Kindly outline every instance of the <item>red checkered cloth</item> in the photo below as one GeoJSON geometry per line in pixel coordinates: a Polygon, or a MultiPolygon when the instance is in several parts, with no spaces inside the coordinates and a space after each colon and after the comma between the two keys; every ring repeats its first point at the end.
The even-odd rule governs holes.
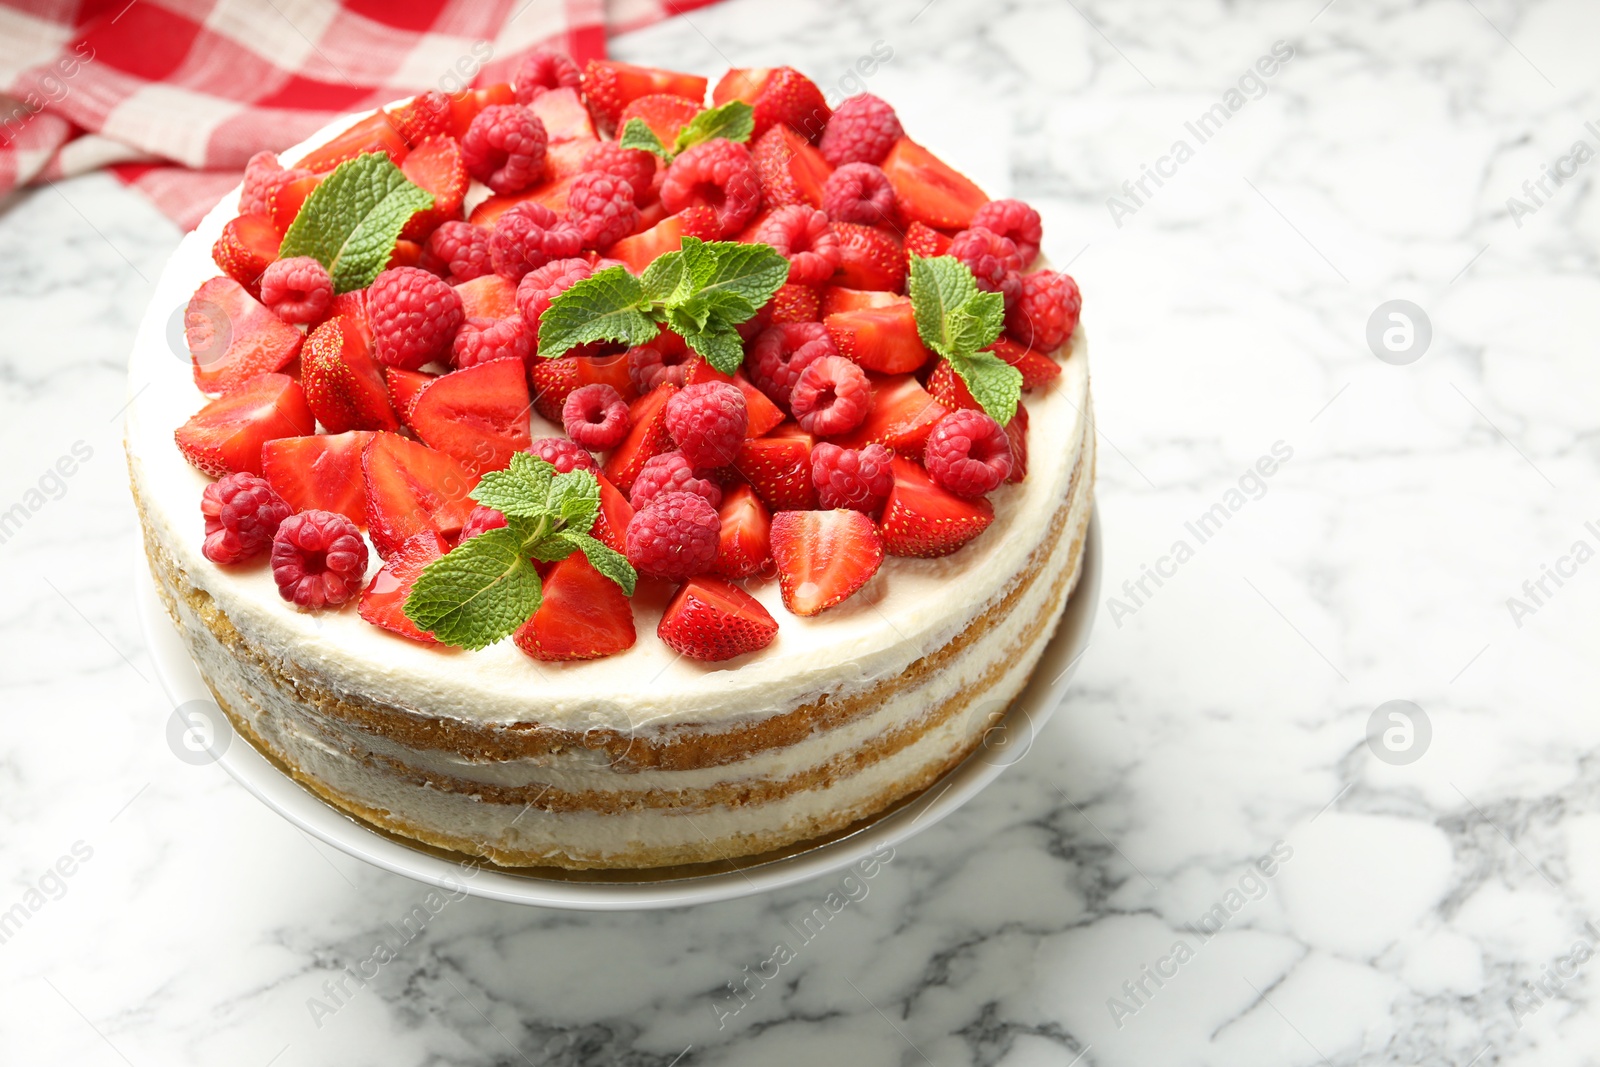
{"type": "Polygon", "coordinates": [[[706,4],[712,0],[155,0],[0,0],[0,196],[18,187],[109,167],[185,228],[192,227],[221,195],[238,182],[247,159],[257,151],[291,146],[337,117],[429,89],[453,90],[510,79],[524,55],[539,45],[555,45],[580,62],[605,55],[607,34],[636,28],[706,4]]]}

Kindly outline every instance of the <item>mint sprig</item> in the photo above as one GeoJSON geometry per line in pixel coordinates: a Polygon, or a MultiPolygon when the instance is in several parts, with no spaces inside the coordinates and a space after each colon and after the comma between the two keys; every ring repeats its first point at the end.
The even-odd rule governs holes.
{"type": "Polygon", "coordinates": [[[442,642],[470,649],[484,648],[511,634],[537,611],[542,601],[542,585],[533,561],[555,562],[581,551],[593,567],[632,596],[638,577],[627,559],[589,534],[600,508],[598,480],[587,470],[558,474],[552,464],[527,452],[518,452],[505,470],[486,473],[471,494],[472,498],[507,515],[507,526],[476,535],[426,566],[415,581],[403,609],[409,619],[442,642]]]}
{"type": "Polygon", "coordinates": [[[604,269],[555,296],[541,318],[539,355],[555,359],[577,345],[603,340],[637,345],[649,342],[663,325],[684,338],[691,348],[720,372],[732,374],[743,360],[743,346],[735,327],[753,317],[788,279],[788,260],[768,245],[704,241],[686,236],[680,250],[660,256],[637,278],[622,267],[604,269]]]}
{"type": "Polygon", "coordinates": [[[979,291],[970,268],[953,256],[925,257],[911,256],[909,290],[919,335],[926,346],[946,359],[984,411],[1003,426],[1013,418],[1021,396],[1022,374],[986,348],[999,337],[1005,319],[1003,294],[979,291]]]}
{"type": "Polygon", "coordinates": [[[411,182],[386,154],[373,151],[342,163],[309,194],[284,236],[279,251],[279,257],[311,256],[330,271],[336,294],[367,287],[385,267],[392,255],[401,230],[416,212],[433,206],[434,196],[411,182]]]}
{"type": "Polygon", "coordinates": [[[753,108],[745,101],[735,100],[721,106],[703,110],[681,128],[672,147],[668,148],[642,119],[631,118],[625,123],[619,138],[620,148],[650,151],[669,163],[679,154],[693,146],[717,138],[738,142],[747,142],[754,130],[753,108]]]}

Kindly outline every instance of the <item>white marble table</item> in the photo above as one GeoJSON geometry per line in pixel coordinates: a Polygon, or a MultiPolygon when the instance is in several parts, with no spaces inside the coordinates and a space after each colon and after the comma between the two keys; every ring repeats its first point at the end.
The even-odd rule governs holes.
{"type": "Polygon", "coordinates": [[[0,716],[0,1063],[163,1065],[975,1064],[1034,1065],[1579,1064],[1600,1056],[1587,962],[1600,922],[1600,716],[1595,715],[1600,377],[1592,157],[1600,147],[1599,8],[1582,0],[1216,3],[739,0],[619,41],[623,58],[705,70],[791,61],[833,89],[875,44],[894,53],[869,79],[932,145],[980,138],[990,163],[980,180],[1031,200],[1047,217],[1046,251],[1081,279],[1092,333],[1108,568],[1097,633],[1069,702],[1023,761],[963,812],[904,847],[856,900],[741,1006],[729,994],[832,886],[670,913],[584,916],[454,900],[364,986],[343,977],[421,901],[423,889],[313,844],[212,767],[179,763],[164,740],[169,715],[139,638],[129,589],[139,552],[118,442],[126,350],[151,284],[179,234],[136,197],[97,177],[22,196],[0,219],[0,509],[13,517],[1,544],[0,716]],[[1379,360],[1366,339],[1375,309],[1411,300],[1431,321],[1431,344],[1410,363],[1379,360]],[[1418,706],[1409,753],[1367,743],[1369,718],[1391,699],[1418,706]]]}

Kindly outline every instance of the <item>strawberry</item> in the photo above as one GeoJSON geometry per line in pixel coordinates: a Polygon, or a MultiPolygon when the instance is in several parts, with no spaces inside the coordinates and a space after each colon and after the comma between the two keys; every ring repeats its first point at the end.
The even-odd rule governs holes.
{"type": "Polygon", "coordinates": [[[752,154],[761,183],[764,205],[770,208],[802,203],[819,208],[823,205],[823,186],[834,169],[804,137],[785,126],[774,126],[752,143],[752,154]]]}
{"type": "Polygon", "coordinates": [[[785,284],[775,293],[768,306],[770,310],[769,324],[776,325],[791,323],[820,321],[821,315],[821,296],[814,286],[798,284],[785,284]]]}
{"type": "Polygon", "coordinates": [[[730,382],[739,388],[745,399],[747,412],[746,438],[760,437],[782,423],[787,416],[739,370],[732,375],[726,375],[712,367],[705,360],[696,358],[691,362],[685,378],[686,385],[712,381],[730,382]]]}
{"type": "Polygon", "coordinates": [[[863,424],[848,434],[833,438],[833,443],[846,448],[858,449],[870,443],[882,443],[903,456],[920,458],[925,443],[934,426],[950,410],[923,388],[914,376],[908,374],[878,379],[873,382],[873,406],[863,424]]]}
{"type": "Polygon", "coordinates": [[[513,454],[531,445],[528,387],[525,366],[520,359],[497,359],[441,375],[422,389],[410,406],[409,422],[424,443],[456,459],[472,475],[507,467],[513,454]]]}
{"type": "Polygon", "coordinates": [[[863,290],[831,285],[822,290],[820,306],[820,319],[841,312],[888,306],[909,300],[909,298],[886,290],[863,290]]]}
{"type": "Polygon", "coordinates": [[[414,534],[430,530],[449,538],[459,532],[475,504],[469,495],[478,480],[447,454],[390,432],[375,432],[363,451],[362,466],[366,490],[369,533],[378,554],[387,560],[414,534]]]}
{"type": "Polygon", "coordinates": [[[771,561],[770,536],[771,516],[750,485],[738,484],[726,488],[719,511],[721,523],[718,549],[713,568],[714,572],[729,578],[747,578],[761,573],[771,561]]]}
{"type": "Polygon", "coordinates": [[[725,74],[713,91],[713,104],[719,106],[735,99],[743,100],[752,106],[754,122],[753,138],[758,138],[774,125],[783,124],[810,141],[815,141],[821,134],[831,114],[821,91],[814,82],[793,68],[785,66],[769,69],[732,69],[725,74]]]}
{"type": "Polygon", "coordinates": [[[557,178],[549,178],[523,191],[512,194],[498,194],[490,196],[477,205],[468,216],[468,221],[476,225],[492,229],[495,221],[507,210],[516,204],[532,200],[542,204],[558,214],[565,214],[567,206],[568,192],[577,175],[576,173],[557,178]]]}
{"type": "Polygon", "coordinates": [[[619,130],[626,126],[628,119],[639,118],[659,138],[662,144],[670,148],[674,145],[681,129],[701,110],[698,102],[689,100],[682,96],[670,94],[650,94],[633,100],[622,109],[617,124],[619,130]]]}
{"type": "Polygon", "coordinates": [[[839,509],[827,511],[785,511],[772,518],[771,545],[785,607],[794,615],[813,616],[842,602],[862,588],[878,570],[884,557],[884,542],[871,518],[857,510],[839,509]]]}
{"type": "Polygon", "coordinates": [[[401,239],[396,241],[395,247],[385,265],[385,269],[404,266],[415,267],[420,266],[423,256],[423,246],[414,240],[401,239]]]}
{"type": "Polygon", "coordinates": [[[814,438],[795,427],[785,426],[771,436],[746,440],[735,460],[734,466],[749,483],[767,506],[773,511],[804,510],[816,507],[816,497],[811,475],[810,454],[814,438]]]}
{"type": "Polygon", "coordinates": [[[835,285],[862,290],[882,290],[899,293],[904,285],[907,267],[907,261],[898,240],[884,230],[859,224],[838,222],[831,225],[838,239],[840,250],[840,263],[832,279],[835,285]]]}
{"type": "Polygon", "coordinates": [[[919,464],[897,456],[892,462],[894,482],[883,511],[882,528],[884,548],[892,556],[937,557],[953,553],[986,529],[994,519],[993,508],[987,499],[965,500],[939,487],[919,464]]]}
{"type": "Polygon", "coordinates": [[[397,166],[404,160],[408,150],[408,145],[390,116],[386,112],[379,111],[359,121],[319,147],[312,150],[294,165],[318,173],[331,171],[340,164],[363,154],[376,151],[385,152],[397,166]]]}
{"type": "Polygon", "coordinates": [[[602,474],[597,474],[596,479],[599,485],[600,497],[600,508],[591,531],[592,536],[619,552],[626,553],[626,530],[633,517],[634,510],[625,495],[619,490],[602,474]]]}
{"type": "Polygon", "coordinates": [[[262,449],[263,474],[277,493],[297,511],[322,510],[343,514],[361,527],[367,526],[365,487],[361,464],[362,454],[373,433],[365,431],[352,431],[344,433],[279,438],[265,443],[262,449]]]}
{"type": "Polygon", "coordinates": [[[903,242],[908,259],[912,254],[925,258],[933,258],[946,254],[952,242],[952,238],[918,221],[912,221],[905,230],[903,242]]]}
{"type": "Polygon", "coordinates": [[[623,238],[612,245],[604,253],[607,258],[619,260],[635,275],[640,275],[657,257],[680,249],[685,231],[683,217],[696,212],[712,213],[712,209],[696,205],[677,215],[668,216],[653,226],[623,238]]]}
{"type": "Polygon", "coordinates": [[[622,110],[631,102],[647,95],[665,93],[687,98],[698,107],[703,103],[708,82],[704,77],[606,60],[590,60],[582,75],[581,88],[592,112],[607,126],[613,127],[618,124],[622,110]]]}
{"type": "Polygon", "coordinates": [[[462,217],[462,205],[470,182],[459,144],[449,136],[435,136],[423,141],[410,151],[400,169],[411,182],[434,196],[433,206],[411,216],[399,235],[407,241],[422,241],[443,222],[462,217]]]}
{"type": "MultiPolygon", "coordinates": [[[[584,164],[596,141],[569,140],[548,145],[546,155],[546,166],[543,179],[535,188],[561,181],[569,181],[586,169],[584,164]]],[[[523,194],[513,194],[519,197],[523,194]]]]}
{"type": "Polygon", "coordinates": [[[932,356],[920,339],[911,301],[905,299],[887,306],[840,312],[828,316],[824,323],[838,351],[865,369],[888,374],[907,373],[918,369],[932,356]]]}
{"type": "Polygon", "coordinates": [[[236,472],[262,473],[262,449],[265,442],[283,437],[307,436],[315,432],[315,421],[298,382],[284,374],[263,373],[205,406],[175,431],[176,445],[189,463],[214,479],[236,472]]]}
{"type": "Polygon", "coordinates": [[[670,383],[665,383],[630,404],[630,431],[620,446],[614,449],[603,467],[603,472],[621,493],[630,493],[634,481],[646,462],[654,456],[672,449],[672,440],[666,428],[666,403],[678,388],[670,383]]]}
{"type": "Polygon", "coordinates": [[[422,530],[406,540],[386,562],[361,594],[358,607],[359,616],[368,622],[404,637],[426,644],[436,644],[437,640],[430,634],[419,629],[404,612],[404,605],[418,576],[428,564],[442,557],[449,549],[448,543],[437,533],[431,530],[422,530]]]}
{"type": "Polygon", "coordinates": [[[666,608],[658,625],[657,635],[667,646],[684,655],[701,661],[718,662],[760,650],[770,644],[778,629],[778,624],[758,601],[744,590],[719,578],[702,576],[689,579],[679,588],[666,608]]]}
{"type": "Polygon", "coordinates": [[[487,274],[470,280],[457,283],[454,287],[462,301],[464,322],[472,318],[503,319],[520,312],[516,297],[516,284],[497,274],[487,274]]]}
{"type": "Polygon", "coordinates": [[[442,92],[435,90],[419,94],[406,103],[388,111],[390,122],[406,143],[413,148],[429,137],[437,135],[451,135],[451,118],[449,101],[442,92]]]}
{"type": "Polygon", "coordinates": [[[384,376],[393,409],[401,421],[408,426],[411,406],[422,389],[435,379],[437,375],[417,370],[411,370],[395,367],[384,367],[384,376]]]}
{"type": "Polygon", "coordinates": [[[1027,447],[1027,439],[1028,417],[1026,407],[1020,403],[1013,418],[1005,427],[1009,441],[1013,460],[1011,472],[1006,479],[1007,483],[1021,482],[1026,475],[1028,454],[1027,447]]]}
{"type": "Polygon", "coordinates": [[[546,419],[558,425],[563,423],[562,411],[567,397],[581,385],[576,358],[568,356],[556,359],[536,359],[529,369],[531,401],[535,410],[546,419]]]}
{"type": "Polygon", "coordinates": [[[184,312],[185,340],[191,356],[195,384],[203,392],[212,394],[226,392],[260,374],[282,370],[300,353],[304,337],[298,329],[282,321],[233,279],[220,277],[208,280],[195,291],[184,312]]]}
{"type": "Polygon", "coordinates": [[[628,402],[637,398],[638,392],[629,373],[629,365],[626,351],[617,354],[571,357],[577,365],[577,387],[594,384],[603,384],[611,386],[628,402]]]}
{"type": "Polygon", "coordinates": [[[993,352],[1006,363],[1017,368],[1022,375],[1022,389],[1030,390],[1047,385],[1061,374],[1061,366],[1048,356],[1023,346],[1003,335],[986,349],[993,352]]]}
{"type": "Polygon", "coordinates": [[[598,138],[592,119],[577,90],[567,85],[543,91],[526,106],[541,120],[547,133],[548,143],[551,147],[568,142],[581,142],[586,152],[598,138]]]}
{"type": "Polygon", "coordinates": [[[248,214],[234,217],[226,223],[212,249],[213,260],[225,273],[243,285],[253,297],[259,298],[260,277],[276,258],[283,234],[271,217],[248,214]]]}
{"type": "Polygon", "coordinates": [[[269,210],[273,222],[280,232],[286,232],[297,216],[305,201],[326,175],[317,174],[312,176],[292,180],[274,188],[268,197],[269,210]]]}
{"type": "Polygon", "coordinates": [[[581,552],[575,552],[556,563],[543,582],[541,606],[512,636],[518,648],[535,659],[550,661],[587,660],[615,654],[633,646],[636,636],[631,604],[618,585],[595,569],[581,552]]]}
{"type": "Polygon", "coordinates": [[[331,434],[349,430],[398,430],[400,422],[391,403],[381,366],[373,355],[372,339],[363,319],[352,316],[338,316],[317,326],[307,337],[302,359],[302,374],[308,403],[322,425],[331,434]]]}
{"type": "Polygon", "coordinates": [[[940,359],[929,376],[928,389],[933,398],[948,410],[966,409],[981,410],[981,406],[972,395],[965,383],[956,373],[947,360],[940,359]]]}
{"type": "Polygon", "coordinates": [[[920,222],[937,229],[959,230],[968,228],[976,211],[989,200],[978,186],[909,138],[900,138],[880,165],[894,189],[901,212],[908,221],[920,222]]]}
{"type": "Polygon", "coordinates": [[[485,108],[492,105],[505,105],[517,103],[513,87],[506,83],[496,83],[482,88],[464,90],[448,95],[450,114],[450,134],[459,140],[465,134],[473,119],[485,108]]]}

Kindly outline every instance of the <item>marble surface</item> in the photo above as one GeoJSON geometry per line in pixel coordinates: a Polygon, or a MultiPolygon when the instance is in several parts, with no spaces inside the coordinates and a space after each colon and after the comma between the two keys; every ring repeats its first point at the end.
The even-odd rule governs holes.
{"type": "Polygon", "coordinates": [[[932,146],[977,138],[990,165],[977,178],[1032,201],[1046,217],[1046,251],[1081,280],[1094,344],[1107,576],[1096,636],[1065,706],[1023,761],[962,812],[899,849],[808,942],[793,927],[839,887],[822,882],[755,899],[652,914],[578,915],[448,899],[421,930],[396,933],[427,891],[313,844],[212,767],[176,760],[129,593],[139,550],[118,442],[127,344],[176,232],[135,196],[98,177],[26,194],[0,216],[0,509],[13,517],[0,546],[0,873],[0,1062],[111,1065],[910,1064],[1056,1065],[1585,1064],[1600,1046],[1588,971],[1600,923],[1600,774],[1597,770],[1597,439],[1600,209],[1589,168],[1600,145],[1596,7],[1581,0],[1225,3],[737,0],[618,41],[621,57],[704,70],[790,61],[835,91],[876,44],[894,54],[867,79],[932,146]],[[1369,319],[1391,300],[1408,300],[1432,325],[1426,351],[1369,345],[1369,319]],[[360,984],[345,976],[387,939],[392,957],[360,984]],[[778,940],[796,951],[773,973],[778,940]]]}

